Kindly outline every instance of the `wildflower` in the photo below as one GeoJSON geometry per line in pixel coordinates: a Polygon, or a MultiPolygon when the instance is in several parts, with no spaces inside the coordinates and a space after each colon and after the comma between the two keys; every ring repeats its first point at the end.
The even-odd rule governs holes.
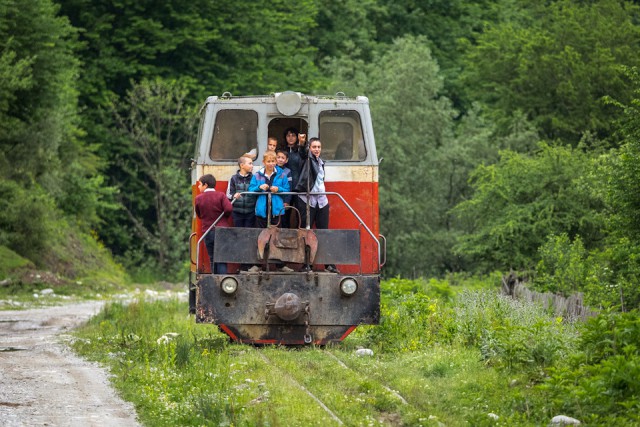
{"type": "Polygon", "coordinates": [[[158,345],[164,344],[167,344],[174,339],[180,335],[181,334],[171,332],[170,333],[166,333],[156,340],[158,345]]]}

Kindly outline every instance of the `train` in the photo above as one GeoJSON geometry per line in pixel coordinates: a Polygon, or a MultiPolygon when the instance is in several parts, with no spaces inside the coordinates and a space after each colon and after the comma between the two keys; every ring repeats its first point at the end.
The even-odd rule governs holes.
{"type": "Polygon", "coordinates": [[[234,96],[229,93],[208,97],[200,110],[200,121],[191,172],[193,202],[199,193],[198,179],[206,173],[216,177],[216,191],[226,191],[229,178],[237,172],[237,158],[246,153],[255,153],[254,171],[261,166],[262,155],[267,148],[268,137],[276,137],[280,142],[286,129],[291,128],[322,141],[322,157],[325,162],[325,193],[330,201],[329,228],[320,230],[300,225],[290,228],[271,226],[265,228],[215,227],[214,262],[227,263],[227,274],[212,274],[204,241],[205,233],[194,210],[189,246],[190,267],[189,284],[189,309],[198,324],[214,324],[234,342],[258,345],[325,345],[343,341],[358,325],[378,325],[380,318],[380,275],[386,259],[386,239],[380,234],[378,196],[378,161],[368,98],[364,96],[349,97],[342,93],[331,95],[310,95],[293,91],[284,91],[268,95],[234,96]],[[258,272],[243,271],[239,266],[248,264],[263,266],[258,272]],[[278,263],[286,263],[294,271],[283,271],[273,268],[278,263]],[[323,271],[324,264],[335,264],[339,273],[323,271]]]}

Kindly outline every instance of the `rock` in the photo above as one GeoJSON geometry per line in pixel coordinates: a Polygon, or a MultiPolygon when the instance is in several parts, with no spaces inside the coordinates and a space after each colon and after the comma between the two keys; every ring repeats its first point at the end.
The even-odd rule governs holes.
{"type": "Polygon", "coordinates": [[[5,280],[0,281],[0,286],[8,286],[12,284],[12,282],[10,278],[3,279],[5,280]]]}
{"type": "Polygon", "coordinates": [[[355,354],[358,356],[373,356],[374,354],[373,350],[364,348],[363,348],[356,350],[355,354]]]}
{"type": "Polygon", "coordinates": [[[550,423],[550,426],[575,425],[581,425],[581,422],[579,420],[563,415],[558,415],[554,417],[553,417],[550,423]]]}
{"type": "Polygon", "coordinates": [[[50,288],[47,288],[40,291],[40,294],[44,296],[47,295],[52,295],[54,294],[54,290],[50,288]]]}

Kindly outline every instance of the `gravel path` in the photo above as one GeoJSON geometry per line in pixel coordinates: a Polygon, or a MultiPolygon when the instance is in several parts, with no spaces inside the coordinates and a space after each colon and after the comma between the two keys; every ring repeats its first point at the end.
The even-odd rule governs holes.
{"type": "Polygon", "coordinates": [[[109,384],[107,371],[97,365],[78,358],[64,343],[65,332],[83,323],[100,310],[103,302],[93,301],[78,304],[18,311],[0,311],[0,426],[139,426],[133,406],[119,398],[109,384]]]}

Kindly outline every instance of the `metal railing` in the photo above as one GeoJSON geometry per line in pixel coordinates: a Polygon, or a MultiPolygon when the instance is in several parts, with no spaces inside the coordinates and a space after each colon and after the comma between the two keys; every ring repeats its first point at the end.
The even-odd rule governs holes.
{"type": "MultiPolygon", "coordinates": [[[[377,267],[378,272],[386,262],[386,238],[382,235],[379,236],[385,241],[384,260],[383,259],[383,253],[380,241],[358,215],[355,211],[343,197],[340,193],[334,192],[310,192],[306,193],[290,192],[278,192],[277,195],[282,196],[287,195],[308,196],[327,195],[336,196],[340,199],[369,235],[376,242],[378,258],[377,267]]],[[[196,273],[200,273],[198,266],[198,262],[200,258],[200,245],[207,235],[223,217],[225,213],[222,213],[202,235],[196,245],[196,273]]],[[[271,218],[271,196],[275,193],[255,192],[246,191],[239,194],[244,195],[268,195],[267,212],[267,226],[269,226],[271,218]]],[[[307,200],[307,213],[306,217],[307,221],[306,229],[310,229],[309,204],[307,200]]],[[[231,202],[232,206],[237,199],[233,199],[231,202]]],[[[197,233],[192,233],[190,237],[191,242],[191,238],[197,233]]],[[[193,260],[190,253],[190,259],[193,264],[193,260]]],[[[191,245],[189,247],[191,251],[191,245]]]]}

